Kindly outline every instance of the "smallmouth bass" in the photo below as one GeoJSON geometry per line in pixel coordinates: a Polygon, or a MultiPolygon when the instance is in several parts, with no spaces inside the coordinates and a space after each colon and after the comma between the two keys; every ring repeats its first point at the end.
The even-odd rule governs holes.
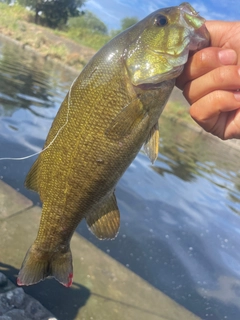
{"type": "Polygon", "coordinates": [[[33,165],[26,179],[26,187],[39,193],[43,206],[41,220],[37,238],[28,251],[18,276],[18,285],[31,285],[51,276],[67,287],[71,285],[73,276],[72,257],[70,249],[70,240],[79,223],[84,217],[90,230],[100,239],[112,239],[117,235],[120,224],[120,216],[114,192],[115,186],[144,143],[144,148],[152,163],[156,159],[158,152],[159,135],[158,120],[174,86],[176,78],[182,71],[190,50],[198,50],[209,45],[209,35],[204,23],[204,19],[187,3],[183,3],[179,6],[157,10],[113,39],[96,53],[73,83],[61,106],[49,132],[43,151],[33,165]]]}

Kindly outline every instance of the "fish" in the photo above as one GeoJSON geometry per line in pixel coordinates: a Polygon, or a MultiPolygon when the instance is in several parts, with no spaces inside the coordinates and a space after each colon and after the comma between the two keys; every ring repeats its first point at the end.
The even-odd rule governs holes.
{"type": "Polygon", "coordinates": [[[72,84],[51,126],[43,149],[27,175],[25,182],[26,187],[39,193],[43,205],[39,229],[36,239],[28,251],[19,272],[17,281],[18,285],[32,285],[48,277],[53,277],[66,287],[71,286],[73,279],[72,256],[70,246],[71,237],[81,220],[85,219],[89,229],[98,239],[113,239],[118,235],[120,224],[120,215],[114,190],[118,181],[136,156],[143,145],[146,153],[153,163],[158,155],[159,133],[158,121],[175,84],[175,80],[182,72],[190,51],[197,51],[209,45],[210,37],[203,18],[187,2],[177,6],[159,9],[112,39],[96,53],[72,84]]]}

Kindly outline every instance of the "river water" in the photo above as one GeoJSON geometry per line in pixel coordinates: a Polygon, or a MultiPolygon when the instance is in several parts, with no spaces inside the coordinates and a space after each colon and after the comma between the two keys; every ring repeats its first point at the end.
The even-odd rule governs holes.
{"type": "MultiPolygon", "coordinates": [[[[79,225],[77,231],[88,240],[131,270],[203,319],[224,319],[239,320],[240,304],[240,169],[239,162],[240,152],[217,140],[198,133],[162,117],[160,136],[160,152],[154,166],[141,151],[117,185],[116,193],[121,214],[121,227],[118,237],[113,241],[99,241],[89,232],[84,222],[79,225]]],[[[28,53],[17,46],[0,40],[0,157],[22,157],[40,151],[57,110],[76,75],[64,68],[28,53]]],[[[0,178],[38,204],[40,204],[38,196],[24,188],[24,179],[35,157],[24,161],[0,161],[0,178]]]]}

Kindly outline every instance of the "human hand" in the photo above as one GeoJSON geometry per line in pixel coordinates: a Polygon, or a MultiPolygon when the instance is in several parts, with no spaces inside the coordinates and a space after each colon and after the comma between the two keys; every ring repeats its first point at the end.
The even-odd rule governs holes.
{"type": "Polygon", "coordinates": [[[194,55],[190,57],[185,67],[183,72],[178,78],[176,84],[182,90],[185,97],[191,105],[190,110],[190,114],[195,121],[207,131],[223,139],[240,138],[240,90],[240,52],[240,22],[207,21],[206,26],[209,31],[211,38],[211,46],[195,53],[194,55]]]}

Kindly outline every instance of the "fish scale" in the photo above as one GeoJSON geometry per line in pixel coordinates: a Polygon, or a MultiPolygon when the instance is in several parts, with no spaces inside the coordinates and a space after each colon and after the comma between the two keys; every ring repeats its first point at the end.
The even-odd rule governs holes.
{"type": "Polygon", "coordinates": [[[18,277],[18,285],[30,285],[52,276],[65,286],[71,286],[73,276],[72,257],[70,249],[70,241],[74,231],[81,220],[85,219],[90,230],[100,239],[112,239],[117,235],[120,225],[120,216],[114,191],[116,184],[135,157],[144,143],[146,152],[153,163],[158,154],[158,120],[175,84],[175,79],[182,71],[188,57],[189,50],[196,50],[209,45],[209,36],[203,20],[189,4],[184,3],[179,6],[158,10],[122,33],[108,43],[92,58],[72,85],[60,108],[49,132],[44,148],[28,174],[25,186],[39,193],[43,206],[39,230],[36,240],[27,253],[18,277]]]}

